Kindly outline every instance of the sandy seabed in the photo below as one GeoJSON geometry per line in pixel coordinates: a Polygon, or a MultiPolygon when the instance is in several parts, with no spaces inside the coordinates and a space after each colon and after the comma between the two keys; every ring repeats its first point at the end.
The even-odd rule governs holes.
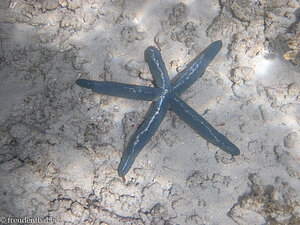
{"type": "Polygon", "coordinates": [[[0,212],[0,224],[30,223],[38,224],[212,224],[300,224],[300,185],[299,181],[300,137],[300,19],[299,0],[235,0],[189,1],[163,0],[159,1],[109,0],[4,0],[0,2],[0,212]],[[123,183],[116,170],[123,152],[131,136],[144,119],[151,103],[99,95],[75,85],[75,81],[79,78],[153,86],[153,80],[144,59],[144,50],[151,45],[160,49],[171,79],[184,69],[187,64],[212,42],[222,40],[223,48],[200,79],[183,94],[182,98],[223,134],[240,148],[241,156],[231,157],[199,136],[174,113],[169,111],[159,129],[137,158],[123,183]]]}

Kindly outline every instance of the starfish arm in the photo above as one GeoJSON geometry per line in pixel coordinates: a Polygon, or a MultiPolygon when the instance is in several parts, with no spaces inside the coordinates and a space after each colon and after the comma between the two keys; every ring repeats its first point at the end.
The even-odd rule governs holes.
{"type": "Polygon", "coordinates": [[[114,96],[131,99],[135,99],[147,101],[152,101],[157,99],[161,94],[163,90],[159,88],[148,87],[146,86],[142,86],[127,84],[112,82],[104,81],[106,82],[81,79],[79,79],[75,82],[81,87],[90,89],[95,92],[97,93],[114,96]]]}
{"type": "Polygon", "coordinates": [[[222,42],[220,41],[215,41],[209,46],[197,57],[190,63],[188,64],[186,69],[182,72],[180,77],[178,77],[177,81],[176,79],[172,87],[173,92],[177,94],[178,96],[181,94],[195,82],[198,78],[202,76],[206,68],[214,58],[220,50],[222,47],[222,42]]]}
{"type": "Polygon", "coordinates": [[[151,46],[147,48],[145,52],[145,59],[149,66],[150,71],[153,76],[154,80],[158,87],[164,88],[168,88],[170,86],[170,82],[168,74],[160,52],[158,49],[152,46],[151,46]]]}
{"type": "Polygon", "coordinates": [[[128,144],[124,152],[120,163],[118,168],[118,172],[121,177],[125,176],[131,167],[135,159],[139,153],[151,138],[159,126],[163,119],[168,109],[168,101],[166,96],[162,96],[154,105],[150,111],[146,119],[141,125],[135,133],[128,144]]]}
{"type": "Polygon", "coordinates": [[[226,152],[233,155],[238,155],[240,154],[240,150],[231,142],[223,135],[220,133],[214,128],[201,116],[194,110],[182,100],[178,97],[174,95],[173,94],[171,98],[170,96],[170,105],[171,109],[175,112],[190,126],[201,136],[208,141],[226,152]]]}

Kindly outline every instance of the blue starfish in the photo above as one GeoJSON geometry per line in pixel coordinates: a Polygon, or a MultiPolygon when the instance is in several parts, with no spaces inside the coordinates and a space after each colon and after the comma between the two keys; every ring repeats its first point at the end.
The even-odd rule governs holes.
{"type": "Polygon", "coordinates": [[[129,142],[124,152],[118,168],[118,172],[121,177],[125,176],[131,167],[138,154],[151,138],[161,123],[169,107],[176,113],[201,136],[208,141],[231,155],[240,155],[240,150],[224,136],[215,129],[201,116],[181,99],[179,96],[197,80],[204,72],[206,68],[223,46],[221,41],[216,41],[211,44],[204,52],[194,59],[174,82],[171,86],[170,80],[159,50],[152,46],[147,48],[145,52],[145,58],[149,66],[150,71],[154,78],[157,87],[151,87],[111,82],[105,82],[82,79],[78,79],[76,82],[79,86],[91,89],[95,92],[108,95],[131,99],[135,99],[149,101],[155,101],[149,113],[146,120],[142,123],[129,142]]]}

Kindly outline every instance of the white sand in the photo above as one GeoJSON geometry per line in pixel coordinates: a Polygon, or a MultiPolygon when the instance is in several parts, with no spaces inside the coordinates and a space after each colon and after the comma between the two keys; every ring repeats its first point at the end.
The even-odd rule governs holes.
{"type": "Polygon", "coordinates": [[[299,224],[299,193],[300,123],[299,14],[299,1],[293,0],[193,1],[75,0],[53,0],[35,1],[16,0],[0,2],[0,136],[0,224],[11,223],[15,218],[26,219],[48,219],[59,224],[269,224],[299,224]],[[144,58],[144,50],[151,45],[160,48],[171,79],[214,40],[222,40],[223,48],[198,81],[183,94],[182,98],[216,128],[240,148],[241,155],[233,158],[199,136],[173,112],[168,112],[161,126],[137,158],[123,183],[116,170],[126,144],[147,113],[150,103],[94,94],[89,90],[83,89],[75,84],[77,78],[112,81],[149,86],[153,85],[152,78],[144,58]],[[288,62],[282,56],[291,49],[291,42],[299,44],[294,50],[297,55],[288,62]]]}

